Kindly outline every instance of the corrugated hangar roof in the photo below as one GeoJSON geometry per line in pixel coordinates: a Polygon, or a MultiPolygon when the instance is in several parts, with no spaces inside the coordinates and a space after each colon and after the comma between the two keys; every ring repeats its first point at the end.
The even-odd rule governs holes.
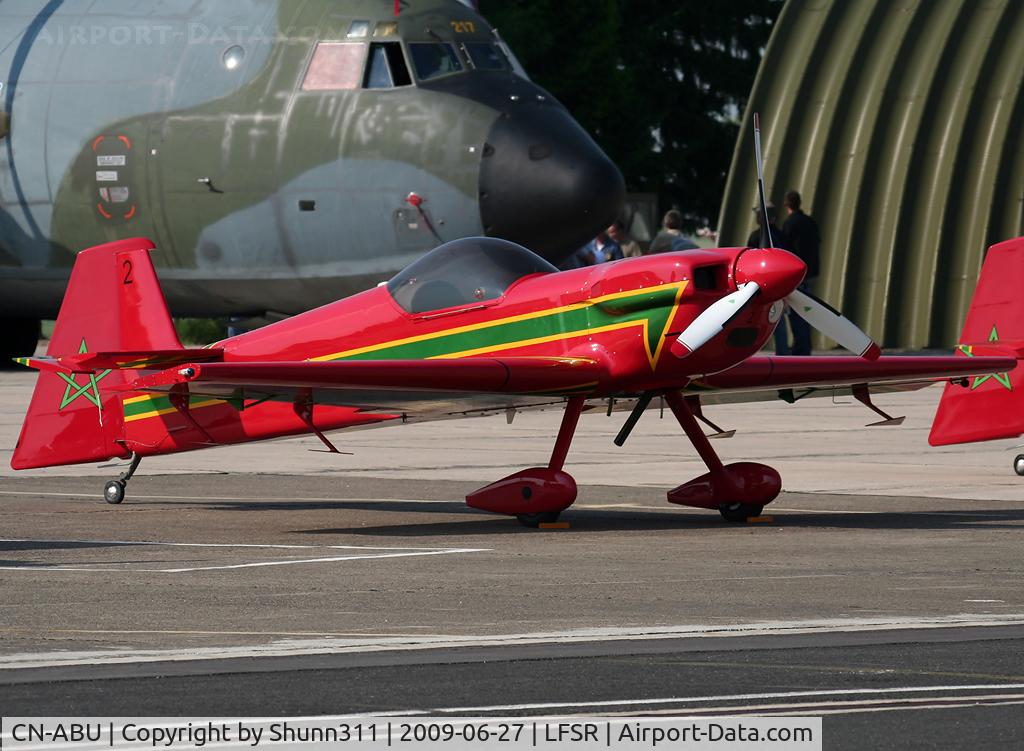
{"type": "Polygon", "coordinates": [[[800,190],[805,210],[817,219],[822,232],[822,269],[813,291],[849,316],[884,346],[900,348],[949,347],[957,341],[987,246],[1024,233],[1024,3],[1020,0],[789,0],[782,10],[754,84],[729,175],[720,218],[721,245],[743,245],[754,224],[756,180],[752,138],[752,112],[760,112],[766,164],[766,189],[780,211],[785,190],[800,190]]]}

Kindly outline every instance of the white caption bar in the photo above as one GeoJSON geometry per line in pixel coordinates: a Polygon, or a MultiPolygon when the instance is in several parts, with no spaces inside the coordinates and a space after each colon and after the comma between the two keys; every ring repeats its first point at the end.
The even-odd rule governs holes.
{"type": "Polygon", "coordinates": [[[583,718],[446,718],[442,719],[353,716],[332,717],[227,719],[109,718],[0,718],[0,739],[3,748],[24,751],[73,748],[77,751],[173,749],[179,751],[216,748],[220,751],[263,748],[341,749],[350,748],[366,751],[377,749],[446,749],[450,751],[484,749],[523,751],[530,749],[566,749],[573,751],[668,749],[690,751],[759,749],[797,751],[822,751],[822,719],[818,717],[775,717],[625,718],[605,719],[583,718]]]}

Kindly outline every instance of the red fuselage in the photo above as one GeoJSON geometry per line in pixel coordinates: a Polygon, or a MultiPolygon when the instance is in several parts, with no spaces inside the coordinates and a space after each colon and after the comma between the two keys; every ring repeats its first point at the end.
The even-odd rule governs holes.
{"type": "MultiPolygon", "coordinates": [[[[497,355],[504,357],[577,357],[601,361],[609,378],[594,384],[588,396],[596,397],[682,387],[690,378],[726,370],[758,351],[771,334],[782,308],[777,294],[766,294],[740,312],[723,337],[682,360],[669,353],[670,341],[712,303],[736,289],[737,260],[745,253],[766,253],[738,248],[679,252],[625,260],[559,273],[535,274],[515,282],[498,298],[417,314],[404,311],[384,285],[255,331],[219,343],[225,362],[250,362],[445,359],[497,355]]],[[[291,403],[268,401],[241,409],[246,396],[228,400],[191,396],[191,413],[208,435],[204,435],[172,407],[164,395],[127,395],[125,399],[126,448],[143,455],[160,454],[209,446],[211,437],[220,445],[310,432],[308,427],[296,414],[291,403]]],[[[333,430],[397,419],[399,415],[323,405],[317,407],[316,424],[322,430],[333,430]]]]}

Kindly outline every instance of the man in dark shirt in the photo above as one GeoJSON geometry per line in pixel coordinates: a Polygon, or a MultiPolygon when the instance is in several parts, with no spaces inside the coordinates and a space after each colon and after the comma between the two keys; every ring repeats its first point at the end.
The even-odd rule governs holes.
{"type": "Polygon", "coordinates": [[[675,209],[671,209],[664,215],[662,229],[652,242],[648,254],[656,254],[673,251],[695,249],[699,247],[685,238],[682,232],[682,213],[675,209]]]}
{"type": "Polygon", "coordinates": [[[797,191],[791,190],[785,194],[784,205],[788,215],[783,226],[783,231],[790,243],[790,250],[803,260],[808,267],[808,271],[805,281],[810,282],[818,276],[819,268],[820,234],[816,221],[801,210],[801,196],[797,191]]]}
{"type": "MultiPolygon", "coordinates": [[[[802,259],[807,266],[807,275],[800,287],[801,291],[808,292],[811,284],[819,272],[820,233],[816,221],[801,210],[801,197],[798,191],[790,190],[785,194],[784,205],[788,216],[783,225],[783,232],[788,243],[786,248],[802,259]]],[[[811,355],[811,333],[809,324],[800,317],[791,313],[788,316],[793,335],[793,346],[791,351],[792,355],[811,355]]],[[[776,335],[776,346],[777,354],[787,354],[780,351],[780,339],[776,335]]],[[[786,338],[783,331],[782,342],[786,338]]]]}
{"type": "MultiPolygon", "coordinates": [[[[774,204],[770,202],[767,205],[767,212],[771,241],[774,247],[790,250],[789,244],[783,230],[778,227],[776,221],[776,212],[774,204]]],[[[755,215],[757,226],[751,233],[748,238],[747,247],[761,247],[761,234],[762,214],[759,206],[754,206],[752,209],[755,215]]]]}

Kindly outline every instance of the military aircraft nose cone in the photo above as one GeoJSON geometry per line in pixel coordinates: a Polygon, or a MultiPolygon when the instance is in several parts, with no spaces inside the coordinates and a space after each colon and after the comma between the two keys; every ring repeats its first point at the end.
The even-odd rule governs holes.
{"type": "Polygon", "coordinates": [[[737,260],[735,278],[738,285],[748,282],[756,282],[760,287],[763,298],[770,301],[781,299],[789,295],[800,285],[807,273],[807,267],[801,259],[788,251],[776,248],[752,248],[742,253],[737,260]]]}
{"type": "Polygon", "coordinates": [[[544,107],[511,112],[500,117],[491,129],[482,157],[479,182],[481,219],[486,234],[524,245],[557,265],[614,221],[621,211],[625,196],[625,185],[620,171],[581,127],[560,107],[544,107]]]}

